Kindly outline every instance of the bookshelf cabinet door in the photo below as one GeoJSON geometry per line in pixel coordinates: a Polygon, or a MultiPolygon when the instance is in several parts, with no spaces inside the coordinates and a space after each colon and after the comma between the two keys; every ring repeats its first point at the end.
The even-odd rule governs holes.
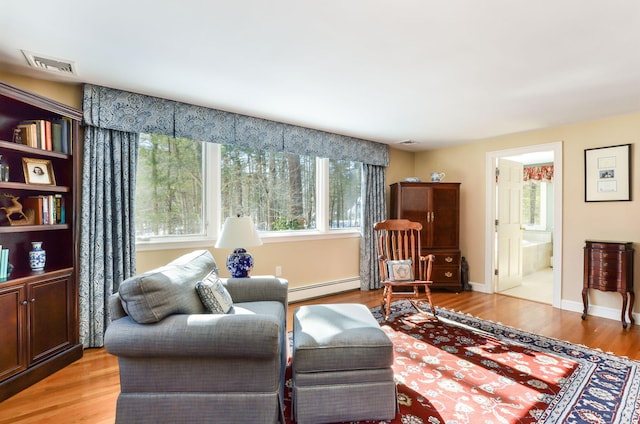
{"type": "Polygon", "coordinates": [[[28,294],[30,326],[30,364],[40,361],[70,347],[73,341],[73,336],[71,331],[73,322],[72,304],[73,300],[72,285],[72,278],[70,274],[64,276],[35,282],[28,285],[28,294]]]}
{"type": "Polygon", "coordinates": [[[15,286],[0,289],[0,380],[5,379],[26,369],[25,329],[26,315],[25,293],[24,286],[15,286]]]}

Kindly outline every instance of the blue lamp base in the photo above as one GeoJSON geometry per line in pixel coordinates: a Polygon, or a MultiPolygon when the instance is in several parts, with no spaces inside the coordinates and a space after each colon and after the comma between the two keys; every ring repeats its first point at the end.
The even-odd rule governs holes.
{"type": "Polygon", "coordinates": [[[253,256],[249,253],[243,248],[237,248],[228,256],[227,261],[227,267],[230,273],[231,277],[236,278],[244,278],[249,276],[249,273],[252,268],[254,263],[253,256]]]}

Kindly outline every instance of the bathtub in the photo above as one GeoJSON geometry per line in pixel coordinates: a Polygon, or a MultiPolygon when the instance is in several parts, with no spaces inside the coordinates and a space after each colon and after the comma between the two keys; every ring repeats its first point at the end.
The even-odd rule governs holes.
{"type": "Polygon", "coordinates": [[[523,269],[523,275],[527,275],[535,272],[549,268],[551,266],[552,250],[551,232],[535,231],[525,231],[523,235],[522,247],[523,269]]]}

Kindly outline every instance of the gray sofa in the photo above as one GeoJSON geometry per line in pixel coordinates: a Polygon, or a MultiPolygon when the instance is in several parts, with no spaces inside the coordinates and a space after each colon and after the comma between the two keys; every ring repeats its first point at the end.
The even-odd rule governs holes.
{"type": "Polygon", "coordinates": [[[196,282],[208,279],[218,271],[210,252],[202,250],[184,256],[161,268],[127,279],[110,299],[111,322],[106,330],[105,345],[107,352],[118,357],[121,391],[117,401],[116,423],[186,423],[223,422],[264,423],[283,422],[284,374],[287,360],[286,319],[288,285],[286,280],[270,277],[220,279],[234,303],[228,313],[209,313],[195,288],[196,282]]]}

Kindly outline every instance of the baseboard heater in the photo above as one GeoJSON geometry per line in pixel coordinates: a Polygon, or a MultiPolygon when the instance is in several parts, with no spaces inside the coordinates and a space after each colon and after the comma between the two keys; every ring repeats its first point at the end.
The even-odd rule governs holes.
{"type": "Polygon", "coordinates": [[[360,287],[360,279],[357,277],[354,278],[319,283],[300,287],[294,287],[289,289],[289,302],[296,302],[320,297],[361,288],[360,287]]]}

